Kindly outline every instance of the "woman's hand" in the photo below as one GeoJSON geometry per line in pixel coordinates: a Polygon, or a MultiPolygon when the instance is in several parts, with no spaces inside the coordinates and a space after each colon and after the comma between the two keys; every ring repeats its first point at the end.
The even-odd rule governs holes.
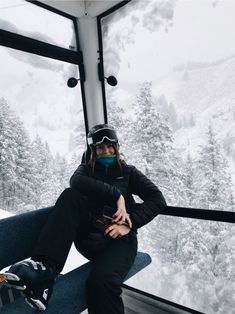
{"type": "Polygon", "coordinates": [[[124,195],[120,195],[120,196],[117,202],[117,210],[113,217],[114,217],[113,222],[114,222],[121,225],[125,224],[126,221],[128,225],[131,229],[132,228],[132,224],[128,214],[127,213],[125,204],[125,200],[123,196],[124,195]]]}
{"type": "Polygon", "coordinates": [[[123,236],[129,233],[131,229],[126,225],[122,225],[114,223],[107,227],[104,234],[109,236],[113,238],[113,239],[122,237],[123,236]]]}

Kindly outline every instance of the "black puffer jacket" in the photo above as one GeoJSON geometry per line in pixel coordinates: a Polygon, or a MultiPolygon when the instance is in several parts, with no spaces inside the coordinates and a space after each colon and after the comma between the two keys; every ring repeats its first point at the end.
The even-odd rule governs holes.
{"type": "Polygon", "coordinates": [[[79,191],[88,199],[90,210],[97,213],[106,205],[115,206],[121,193],[124,197],[127,211],[130,215],[134,230],[148,223],[164,209],[166,205],[165,199],[160,191],[155,184],[154,184],[134,166],[124,164],[121,171],[117,164],[113,165],[108,168],[104,167],[97,162],[93,173],[90,165],[85,164],[81,164],[74,173],[70,180],[70,186],[77,189],[79,191]],[[132,196],[133,194],[139,196],[144,202],[140,204],[137,204],[132,196]]]}

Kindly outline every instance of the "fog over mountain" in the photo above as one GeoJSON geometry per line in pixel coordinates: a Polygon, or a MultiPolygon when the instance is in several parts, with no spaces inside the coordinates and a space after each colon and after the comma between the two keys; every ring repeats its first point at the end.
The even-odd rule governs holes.
{"type": "Polygon", "coordinates": [[[190,152],[196,154],[198,147],[203,143],[204,137],[204,133],[210,123],[214,130],[220,144],[224,149],[225,153],[230,160],[231,165],[235,175],[235,92],[234,88],[235,84],[235,57],[233,56],[213,63],[190,63],[175,68],[173,72],[163,78],[154,84],[153,91],[156,97],[164,96],[167,102],[172,104],[177,115],[177,119],[179,126],[174,134],[176,147],[181,151],[190,152]],[[185,120],[193,118],[194,124],[188,127],[181,126],[179,122],[185,120]]]}

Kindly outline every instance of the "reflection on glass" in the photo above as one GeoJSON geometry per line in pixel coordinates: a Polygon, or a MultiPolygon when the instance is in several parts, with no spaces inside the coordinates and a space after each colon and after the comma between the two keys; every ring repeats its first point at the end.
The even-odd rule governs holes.
{"type": "Polygon", "coordinates": [[[77,66],[67,63],[45,58],[11,49],[0,47],[0,65],[1,69],[0,84],[1,97],[0,102],[0,185],[0,209],[15,212],[20,212],[53,204],[61,191],[68,186],[68,180],[80,161],[84,145],[84,126],[80,91],[79,87],[73,89],[67,88],[67,79],[77,74],[77,66]]]}
{"type": "Polygon", "coordinates": [[[74,28],[73,21],[63,16],[57,14],[26,1],[22,0],[12,0],[10,1],[0,0],[0,29],[23,35],[35,39],[51,44],[74,50],[76,49],[76,45],[74,28]]]}
{"type": "MultiPolygon", "coordinates": [[[[182,1],[132,1],[118,11],[102,19],[105,76],[115,75],[119,83],[116,88],[106,86],[109,122],[118,128],[122,140],[121,147],[127,161],[134,164],[153,180],[162,191],[169,205],[176,206],[228,210],[235,211],[234,191],[235,173],[235,94],[234,90],[235,72],[235,43],[229,35],[235,26],[235,1],[182,1]]],[[[231,275],[234,262],[234,227],[228,224],[194,221],[187,219],[160,217],[140,230],[139,238],[141,247],[154,257],[153,265],[133,280],[138,288],[145,288],[150,292],[168,299],[207,313],[233,313],[235,306],[233,296],[235,279],[231,275]]]]}

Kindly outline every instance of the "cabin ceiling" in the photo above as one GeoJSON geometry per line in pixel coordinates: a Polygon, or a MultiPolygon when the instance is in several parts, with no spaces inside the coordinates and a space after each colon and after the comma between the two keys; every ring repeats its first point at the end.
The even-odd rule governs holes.
{"type": "Polygon", "coordinates": [[[86,12],[88,15],[93,17],[98,15],[104,12],[119,3],[123,2],[124,1],[106,0],[102,1],[96,0],[92,1],[84,0],[41,0],[39,1],[59,10],[69,14],[76,17],[80,17],[85,15],[86,12]]]}

